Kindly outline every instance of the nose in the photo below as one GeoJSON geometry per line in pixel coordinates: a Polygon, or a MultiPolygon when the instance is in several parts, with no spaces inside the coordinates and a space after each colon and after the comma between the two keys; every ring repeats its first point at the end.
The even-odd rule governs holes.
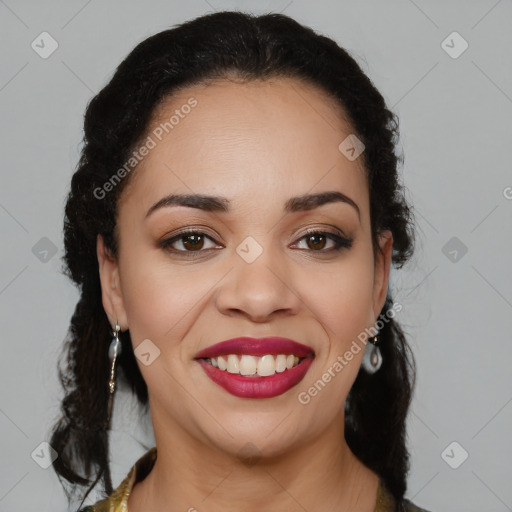
{"type": "Polygon", "coordinates": [[[233,256],[233,268],[221,282],[215,296],[217,307],[222,314],[230,316],[239,315],[246,316],[250,321],[258,323],[267,322],[277,316],[288,316],[297,314],[302,302],[294,285],[293,269],[287,264],[285,255],[279,255],[269,249],[264,249],[260,256],[250,263],[234,251],[233,256]]]}

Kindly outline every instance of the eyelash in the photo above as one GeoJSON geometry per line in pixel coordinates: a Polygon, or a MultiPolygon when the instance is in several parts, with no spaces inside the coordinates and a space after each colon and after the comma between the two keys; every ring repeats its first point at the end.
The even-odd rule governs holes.
{"type": "MultiPolygon", "coordinates": [[[[299,238],[298,242],[314,235],[320,235],[325,236],[335,242],[335,247],[328,249],[315,250],[309,249],[300,249],[308,252],[325,253],[339,252],[343,249],[350,249],[353,243],[353,239],[344,237],[340,234],[336,234],[332,232],[315,229],[311,229],[299,238]]],[[[188,229],[183,231],[169,239],[163,240],[158,243],[160,247],[170,252],[181,255],[195,255],[192,257],[197,257],[196,255],[211,249],[202,249],[195,251],[181,250],[175,249],[171,247],[174,243],[190,235],[198,235],[203,236],[215,242],[213,238],[200,231],[192,229],[188,229]]]]}

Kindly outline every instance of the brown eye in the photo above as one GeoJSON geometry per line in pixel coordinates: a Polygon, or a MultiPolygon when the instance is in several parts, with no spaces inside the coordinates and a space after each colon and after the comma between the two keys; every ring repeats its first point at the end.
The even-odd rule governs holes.
{"type": "Polygon", "coordinates": [[[321,249],[325,248],[327,236],[320,234],[313,234],[307,236],[308,242],[308,246],[312,249],[321,249]]]}
{"type": "Polygon", "coordinates": [[[166,250],[176,253],[183,253],[181,254],[205,252],[208,249],[217,247],[212,238],[201,232],[197,231],[185,231],[169,239],[160,242],[159,246],[166,250]],[[209,241],[213,244],[209,247],[204,246],[207,241],[209,241]]]}
{"type": "Polygon", "coordinates": [[[204,240],[202,236],[203,235],[195,234],[191,234],[183,236],[182,235],[183,245],[187,250],[197,250],[202,248],[204,244],[204,240]]]}
{"type": "Polygon", "coordinates": [[[334,251],[338,251],[344,248],[349,248],[352,246],[353,240],[334,233],[317,230],[309,231],[298,241],[305,240],[308,249],[314,252],[327,253],[334,251]],[[326,246],[330,240],[332,243],[331,247],[326,249],[326,246]]]}

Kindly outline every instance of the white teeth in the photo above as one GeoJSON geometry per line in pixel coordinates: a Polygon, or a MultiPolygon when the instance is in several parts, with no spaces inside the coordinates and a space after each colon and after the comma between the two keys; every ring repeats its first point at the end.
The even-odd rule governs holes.
{"type": "MultiPolygon", "coordinates": [[[[242,355],[240,359],[239,368],[240,366],[240,375],[252,375],[256,374],[258,361],[254,356],[248,355],[242,355]]],[[[214,360],[212,359],[212,365],[214,360]]]]}
{"type": "MultiPolygon", "coordinates": [[[[220,355],[217,359],[218,368],[221,370],[226,370],[227,368],[227,363],[225,359],[221,356],[220,355]]],[[[215,359],[213,358],[210,360],[212,361],[215,359]]]]}
{"type": "Polygon", "coordinates": [[[271,355],[264,355],[259,359],[257,368],[257,372],[259,376],[269,376],[275,374],[275,358],[271,355]]]}
{"type": "Polygon", "coordinates": [[[227,366],[227,371],[230,373],[240,373],[239,360],[237,356],[233,354],[228,355],[227,366]]]}
{"type": "Polygon", "coordinates": [[[221,370],[234,374],[238,374],[246,376],[258,375],[259,376],[270,376],[276,373],[281,373],[294,367],[299,363],[300,358],[292,354],[288,355],[280,354],[275,356],[270,354],[259,357],[245,354],[240,356],[233,354],[225,356],[220,356],[216,358],[211,358],[207,360],[212,366],[217,367],[221,370]]]}
{"type": "Polygon", "coordinates": [[[279,354],[276,358],[276,373],[280,373],[287,369],[286,362],[287,359],[285,355],[279,354]]]}

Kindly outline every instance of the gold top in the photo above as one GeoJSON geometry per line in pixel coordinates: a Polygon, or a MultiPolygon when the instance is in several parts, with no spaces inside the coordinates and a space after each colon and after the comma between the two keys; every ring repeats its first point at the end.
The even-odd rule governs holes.
{"type": "MultiPolygon", "coordinates": [[[[153,467],[156,460],[157,452],[156,447],[153,447],[140,457],[132,467],[125,478],[108,498],[99,501],[94,505],[85,507],[81,512],[128,512],[127,504],[130,493],[134,485],[144,479],[149,473],[153,467]]],[[[394,506],[395,502],[393,497],[386,488],[382,480],[380,478],[377,491],[376,505],[373,512],[394,512],[394,506]]],[[[407,512],[430,512],[417,507],[408,501],[406,508],[407,512]]]]}

